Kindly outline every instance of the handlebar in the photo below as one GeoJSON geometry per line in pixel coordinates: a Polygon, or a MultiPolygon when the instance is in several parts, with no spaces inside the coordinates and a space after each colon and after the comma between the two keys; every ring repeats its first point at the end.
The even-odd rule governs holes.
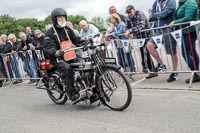
{"type": "Polygon", "coordinates": [[[101,43],[100,45],[96,46],[89,46],[85,45],[87,46],[82,46],[74,48],[71,48],[64,51],[65,53],[71,51],[82,49],[85,49],[83,48],[87,47],[91,49],[93,49],[100,46],[105,46],[105,43],[101,43]]]}
{"type": "Polygon", "coordinates": [[[81,44],[78,44],[81,46],[78,47],[67,49],[63,52],[67,52],[77,50],[86,48],[93,49],[100,46],[105,46],[105,43],[102,43],[99,45],[94,46],[93,43],[93,39],[97,37],[100,37],[100,34],[97,34],[89,36],[87,40],[85,40],[87,41],[81,44]],[[90,44],[92,45],[89,45],[90,44]]]}

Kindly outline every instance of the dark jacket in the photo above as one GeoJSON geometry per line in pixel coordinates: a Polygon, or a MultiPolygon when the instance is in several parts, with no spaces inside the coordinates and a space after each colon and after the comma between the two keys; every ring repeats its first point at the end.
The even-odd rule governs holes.
{"type": "Polygon", "coordinates": [[[27,50],[30,50],[30,45],[28,44],[31,44],[36,47],[36,42],[34,41],[35,40],[29,37],[27,37],[26,41],[22,41],[21,44],[22,42],[22,48],[25,46],[27,46],[27,50]]]}
{"type": "Polygon", "coordinates": [[[162,11],[157,11],[157,1],[159,0],[156,0],[153,5],[152,10],[152,12],[149,18],[150,18],[149,21],[152,22],[154,21],[155,22],[155,26],[158,27],[167,25],[174,20],[174,17],[176,9],[176,1],[174,0],[167,0],[166,6],[162,8],[162,11]]]}
{"type": "Polygon", "coordinates": [[[5,45],[4,43],[3,46],[2,46],[0,51],[1,51],[2,54],[11,53],[12,51],[12,43],[9,41],[7,41],[5,45]]]}
{"type": "Polygon", "coordinates": [[[14,44],[13,42],[13,49],[12,50],[17,52],[22,51],[22,45],[21,41],[17,40],[14,44]]]}
{"type": "Polygon", "coordinates": [[[130,19],[128,19],[126,29],[129,30],[130,33],[132,34],[132,33],[138,38],[146,38],[150,36],[151,35],[150,31],[148,32],[146,32],[140,33],[141,30],[149,29],[150,27],[149,21],[148,20],[144,13],[141,11],[136,11],[135,13],[135,17],[134,17],[130,19]]]}
{"type": "Polygon", "coordinates": [[[45,37],[43,35],[39,38],[38,37],[36,41],[36,45],[37,45],[35,49],[38,50],[43,50],[45,48],[44,41],[45,37]]]}
{"type": "MultiPolygon", "coordinates": [[[[176,24],[178,23],[182,23],[191,21],[195,21],[198,20],[198,7],[196,2],[194,1],[196,0],[186,0],[183,2],[179,2],[179,4],[178,8],[176,12],[175,19],[174,23],[176,24]]],[[[195,27],[191,27],[190,30],[190,32],[195,32],[195,27]]],[[[184,29],[183,32],[183,34],[187,34],[187,29],[184,29]]]]}
{"type": "Polygon", "coordinates": [[[34,32],[30,33],[28,33],[27,36],[27,38],[32,38],[35,42],[36,40],[36,34],[35,36],[34,32]]]}
{"type": "Polygon", "coordinates": [[[117,13],[120,17],[122,21],[126,24],[127,20],[127,17],[121,14],[117,13]]]}
{"type": "MultiPolygon", "coordinates": [[[[36,42],[31,38],[27,38],[26,41],[22,41],[21,44],[21,50],[23,50],[24,46],[27,46],[27,49],[24,51],[30,50],[30,44],[31,44],[36,47],[36,42]]],[[[28,53],[25,53],[25,55],[21,53],[19,53],[19,57],[24,61],[25,58],[30,58],[28,53]]]]}
{"type": "MultiPolygon", "coordinates": [[[[50,59],[55,62],[56,61],[55,54],[57,50],[60,50],[60,43],[56,35],[54,29],[53,31],[53,27],[47,31],[44,42],[45,48],[44,50],[45,56],[47,59],[50,59]]],[[[81,44],[80,38],[81,40],[81,38],[74,34],[73,30],[72,30],[68,27],[67,26],[63,28],[59,28],[56,26],[54,26],[56,31],[57,31],[57,33],[61,42],[65,41],[70,39],[71,40],[73,44],[77,46],[79,44],[81,44]],[[69,38],[68,38],[64,29],[65,28],[69,36],[69,38]]]]}

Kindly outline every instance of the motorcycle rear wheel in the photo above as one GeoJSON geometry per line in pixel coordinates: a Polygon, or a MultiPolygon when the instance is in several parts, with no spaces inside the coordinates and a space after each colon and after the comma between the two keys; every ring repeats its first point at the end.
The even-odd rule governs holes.
{"type": "Polygon", "coordinates": [[[48,82],[47,93],[52,101],[57,104],[60,105],[62,105],[66,103],[67,99],[68,99],[66,95],[66,90],[64,86],[63,88],[63,86],[60,82],[61,79],[57,77],[51,76],[53,77],[50,77],[48,82]]]}

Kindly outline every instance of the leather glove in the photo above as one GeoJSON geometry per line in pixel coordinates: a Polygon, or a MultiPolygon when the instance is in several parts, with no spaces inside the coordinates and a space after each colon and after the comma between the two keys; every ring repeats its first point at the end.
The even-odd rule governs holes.
{"type": "Polygon", "coordinates": [[[60,50],[57,50],[55,54],[56,57],[63,57],[64,55],[64,51],[60,50]]]}
{"type": "Polygon", "coordinates": [[[86,45],[87,40],[85,39],[80,39],[79,42],[80,43],[75,45],[78,47],[80,47],[86,45]]]}
{"type": "Polygon", "coordinates": [[[87,42],[87,40],[85,39],[80,39],[80,43],[83,44],[87,42]]]}
{"type": "Polygon", "coordinates": [[[87,51],[88,50],[88,46],[86,45],[84,45],[83,50],[83,51],[87,51]]]}

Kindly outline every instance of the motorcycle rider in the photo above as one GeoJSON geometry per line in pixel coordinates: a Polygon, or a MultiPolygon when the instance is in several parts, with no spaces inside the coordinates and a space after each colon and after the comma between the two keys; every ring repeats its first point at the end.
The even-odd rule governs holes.
{"type": "Polygon", "coordinates": [[[67,62],[63,60],[62,60],[58,62],[57,63],[56,58],[63,58],[64,54],[64,50],[63,52],[60,47],[60,43],[64,41],[71,40],[74,45],[77,46],[79,45],[77,44],[82,44],[86,41],[85,40],[81,40],[81,38],[76,35],[75,34],[72,29],[70,29],[67,25],[66,27],[67,14],[65,10],[61,8],[55,8],[51,13],[51,17],[53,24],[53,26],[48,30],[46,34],[44,43],[45,45],[45,51],[44,49],[45,56],[46,58],[51,60],[54,64],[54,65],[60,73],[61,78],[62,78],[65,85],[66,86],[67,94],[72,102],[75,102],[81,99],[80,95],[77,91],[74,86],[73,71],[69,63],[73,61],[69,61],[67,62]]]}

